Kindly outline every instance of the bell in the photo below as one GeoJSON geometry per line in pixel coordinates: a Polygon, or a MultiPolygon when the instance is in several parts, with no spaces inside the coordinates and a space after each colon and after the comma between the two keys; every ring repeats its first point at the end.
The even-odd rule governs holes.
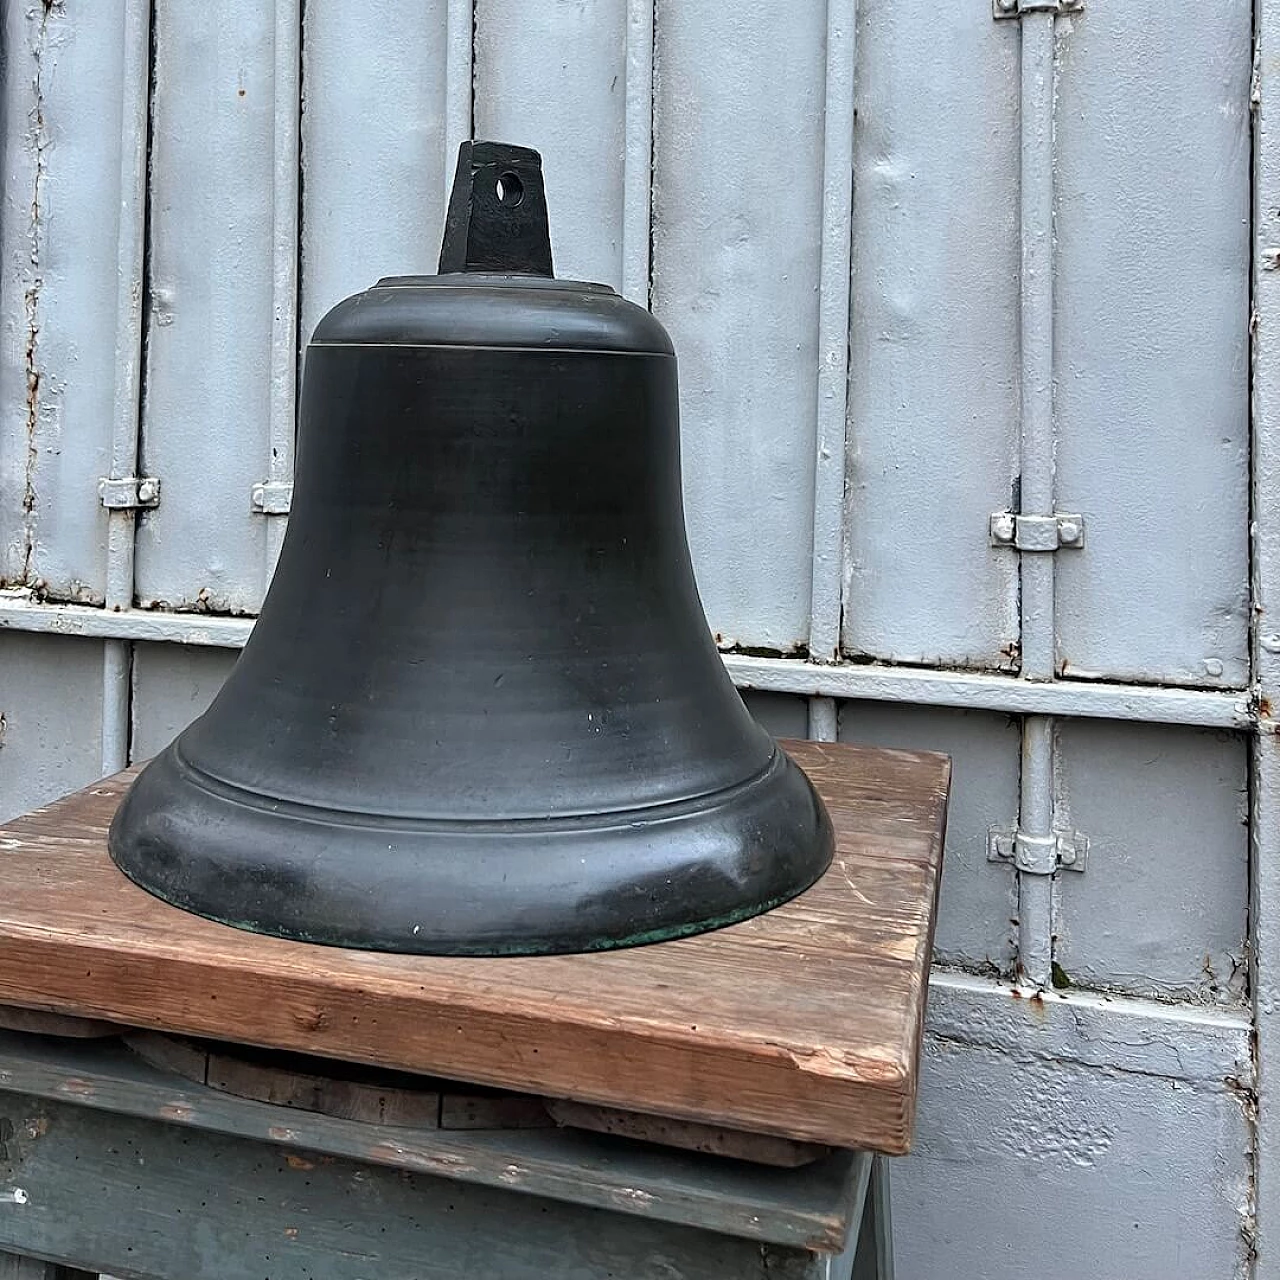
{"type": "Polygon", "coordinates": [[[272,585],[248,644],[210,708],[144,769],[125,798],[109,833],[112,858],[139,885],[181,908],[248,930],[318,943],[425,954],[514,955],[618,948],[692,934],[761,913],[806,889],[832,858],[831,823],[806,777],[748,715],[715,650],[694,583],[681,508],[676,359],[663,326],[604,285],[553,279],[540,156],[526,149],[476,141],[461,146],[437,276],[390,277],[337,305],[319,324],[305,354],[293,509],[272,585]]]}

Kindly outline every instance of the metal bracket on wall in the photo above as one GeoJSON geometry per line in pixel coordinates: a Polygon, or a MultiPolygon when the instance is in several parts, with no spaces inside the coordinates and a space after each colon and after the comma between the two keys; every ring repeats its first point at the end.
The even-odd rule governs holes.
{"type": "Polygon", "coordinates": [[[252,509],[256,513],[267,515],[289,515],[294,485],[290,482],[265,482],[253,485],[251,492],[252,509]]]}
{"type": "Polygon", "coordinates": [[[1017,830],[992,828],[988,834],[987,860],[1011,863],[1021,872],[1033,875],[1051,875],[1060,870],[1083,872],[1086,866],[1089,844],[1088,837],[1077,831],[1061,831],[1048,836],[1032,836],[1017,830]]]}
{"type": "Polygon", "coordinates": [[[154,477],[126,477],[122,478],[103,478],[99,480],[98,490],[102,507],[110,510],[128,510],[153,508],[158,505],[160,498],[160,480],[154,477]]]}
{"type": "Polygon", "coordinates": [[[1009,511],[993,512],[989,519],[989,534],[992,545],[1012,547],[1020,551],[1037,552],[1050,552],[1062,549],[1080,549],[1084,547],[1085,531],[1083,516],[1077,514],[1057,513],[1046,516],[1017,514],[1009,511]]]}
{"type": "Polygon", "coordinates": [[[995,19],[1015,19],[1029,13],[1046,12],[1056,16],[1077,13],[1083,10],[1084,6],[1083,0],[993,0],[993,15],[995,19]]]}

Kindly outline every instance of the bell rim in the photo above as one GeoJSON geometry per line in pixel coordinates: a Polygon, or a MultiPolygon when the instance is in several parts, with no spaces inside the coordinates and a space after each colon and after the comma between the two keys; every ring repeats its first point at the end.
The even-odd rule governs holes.
{"type": "Polygon", "coordinates": [[[825,873],[835,853],[830,817],[803,770],[776,746],[777,766],[727,804],[704,803],[663,821],[554,832],[526,821],[517,832],[482,831],[488,838],[461,843],[458,830],[418,830],[388,842],[386,830],[328,827],[329,844],[317,848],[317,827],[262,810],[229,809],[220,797],[176,780],[169,748],[137,780],[111,823],[107,847],[115,864],[134,884],[171,905],[231,927],[294,941],[369,951],[442,956],[530,956],[614,950],[688,937],[749,919],[800,895],[825,873]]]}

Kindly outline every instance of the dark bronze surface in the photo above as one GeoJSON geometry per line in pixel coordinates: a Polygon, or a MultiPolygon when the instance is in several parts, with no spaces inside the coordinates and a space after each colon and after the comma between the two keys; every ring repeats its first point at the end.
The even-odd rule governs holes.
{"type": "Polygon", "coordinates": [[[463,146],[438,277],[394,277],[340,304],[319,324],[306,356],[293,510],[279,565],[250,642],[211,708],[141,774],[111,829],[112,857],[138,883],[181,907],[253,930],[323,943],[425,953],[518,954],[616,947],[689,934],[761,912],[808,887],[831,860],[831,824],[805,776],[749,717],[719,660],[700,607],[686,544],[680,484],[676,365],[666,333],[653,317],[602,286],[553,280],[537,153],[480,142],[463,146]],[[517,173],[524,198],[509,204],[472,189],[517,173]],[[502,218],[513,219],[513,244],[502,247],[502,218]]]}

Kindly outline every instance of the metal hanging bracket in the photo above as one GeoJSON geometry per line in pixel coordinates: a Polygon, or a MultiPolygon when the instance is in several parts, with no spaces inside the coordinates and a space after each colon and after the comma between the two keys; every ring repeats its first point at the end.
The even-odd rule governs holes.
{"type": "Polygon", "coordinates": [[[131,510],[156,508],[160,499],[160,480],[155,477],[135,477],[109,478],[99,479],[98,489],[101,505],[108,510],[131,510]]]}
{"type": "Polygon", "coordinates": [[[1033,875],[1051,875],[1060,870],[1083,872],[1086,866],[1089,844],[1088,837],[1077,831],[1060,831],[1048,836],[1033,836],[1017,830],[992,828],[988,834],[987,860],[1011,863],[1021,872],[1033,875]]]}
{"type": "Polygon", "coordinates": [[[993,0],[993,17],[998,20],[1019,18],[1029,13],[1048,13],[1057,16],[1079,13],[1084,7],[1083,0],[993,0]]]}
{"type": "Polygon", "coordinates": [[[1083,517],[1079,514],[1057,513],[1045,516],[1017,514],[1009,511],[993,512],[989,519],[989,534],[992,545],[1011,547],[1021,551],[1036,552],[1052,552],[1061,549],[1080,549],[1084,547],[1085,529],[1083,517]]]}
{"type": "Polygon", "coordinates": [[[266,515],[288,515],[291,509],[293,486],[292,482],[264,482],[253,485],[251,492],[251,505],[255,513],[266,515]]]}
{"type": "Polygon", "coordinates": [[[460,144],[455,177],[448,207],[439,262],[440,274],[472,272],[553,276],[552,256],[540,153],[531,149],[502,143],[472,140],[460,144]]]}

